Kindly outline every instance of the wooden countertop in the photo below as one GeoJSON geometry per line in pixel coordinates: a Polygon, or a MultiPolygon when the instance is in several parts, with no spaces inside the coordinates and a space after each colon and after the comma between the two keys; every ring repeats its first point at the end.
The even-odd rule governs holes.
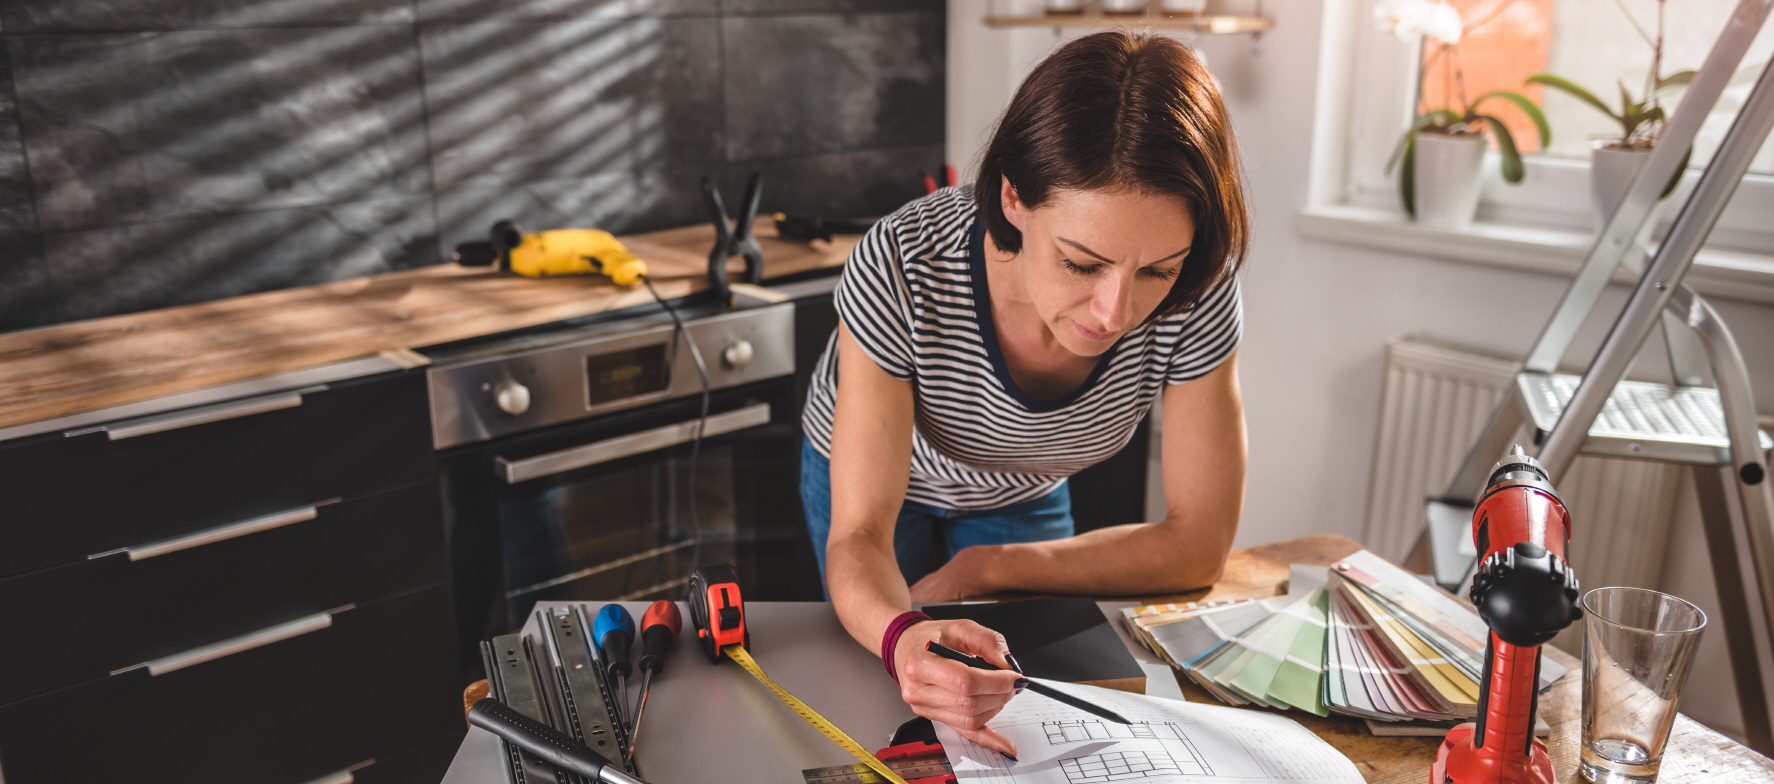
{"type": "MultiPolygon", "coordinates": [[[[1343,537],[1320,535],[1232,551],[1224,577],[1210,589],[1175,596],[1151,597],[1160,602],[1266,597],[1283,593],[1290,563],[1329,564],[1362,548],[1358,543],[1343,537]]],[[[1281,714],[1301,723],[1352,759],[1367,781],[1376,784],[1425,784],[1441,737],[1380,737],[1371,735],[1361,720],[1342,716],[1320,717],[1295,710],[1281,714]]],[[[1658,780],[1659,784],[1774,782],[1774,761],[1681,714],[1674,725],[1658,780]]],[[[1574,784],[1582,781],[1576,770],[1580,748],[1581,662],[1560,650],[1548,647],[1551,656],[1570,670],[1541,695],[1541,715],[1552,731],[1545,740],[1559,781],[1574,784]]],[[[1221,704],[1182,673],[1174,673],[1188,701],[1221,704]]]]}
{"type": "MultiPolygon", "coordinates": [[[[534,280],[485,269],[443,265],[60,325],[0,335],[0,428],[33,422],[344,361],[523,328],[651,302],[645,287],[620,288],[597,276],[534,280]]],[[[622,237],[633,253],[647,261],[660,295],[673,299],[706,289],[706,259],[715,235],[711,224],[622,237]]],[[[754,231],[765,254],[767,279],[843,264],[858,237],[850,236],[813,244],[779,239],[770,218],[759,218],[754,231]]],[[[736,273],[743,265],[735,258],[728,267],[736,273]]]]}

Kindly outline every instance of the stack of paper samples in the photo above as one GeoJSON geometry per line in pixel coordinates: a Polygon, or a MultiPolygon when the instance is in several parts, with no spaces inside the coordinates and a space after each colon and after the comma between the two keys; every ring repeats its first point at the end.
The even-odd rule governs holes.
{"type": "MultiPolygon", "coordinates": [[[[1130,633],[1219,699],[1231,704],[1298,709],[1319,715],[1342,714],[1386,722],[1444,722],[1470,719],[1476,715],[1488,630],[1469,603],[1459,601],[1370,552],[1362,551],[1323,570],[1295,571],[1288,596],[1250,601],[1135,607],[1123,612],[1130,633]]],[[[1541,687],[1548,685],[1566,670],[1543,656],[1541,687]]]]}

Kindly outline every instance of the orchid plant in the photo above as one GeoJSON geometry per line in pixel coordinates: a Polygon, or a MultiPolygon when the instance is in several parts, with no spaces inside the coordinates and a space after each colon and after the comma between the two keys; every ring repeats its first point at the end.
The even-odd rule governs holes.
{"type": "Polygon", "coordinates": [[[1414,105],[1418,114],[1401,137],[1387,165],[1386,172],[1399,168],[1399,193],[1406,213],[1416,216],[1414,181],[1417,134],[1430,133],[1457,136],[1479,136],[1488,131],[1496,142],[1501,158],[1503,179],[1510,184],[1520,183],[1526,173],[1519,150],[1505,123],[1494,115],[1480,111],[1498,99],[1518,107],[1535,125],[1542,149],[1551,142],[1551,132],[1543,113],[1533,101],[1518,92],[1495,90],[1467,102],[1459,46],[1462,37],[1498,16],[1513,0],[1502,0],[1487,16],[1467,26],[1456,9],[1444,0],[1381,0],[1373,10],[1380,29],[1410,43],[1422,39],[1433,49],[1420,60],[1414,105]],[[1422,87],[1431,67],[1445,62],[1446,96],[1459,98],[1455,106],[1428,107],[1422,87]]]}
{"type": "MultiPolygon", "coordinates": [[[[1679,71],[1666,77],[1662,76],[1664,33],[1664,11],[1668,0],[1658,0],[1658,12],[1655,38],[1648,34],[1622,3],[1619,7],[1635,30],[1652,50],[1651,65],[1647,75],[1642,99],[1636,99],[1623,81],[1617,81],[1621,108],[1617,112],[1594,93],[1566,79],[1547,73],[1539,73],[1528,77],[1525,83],[1538,84],[1563,92],[1606,115],[1620,126],[1620,136],[1607,141],[1606,147],[1616,149],[1647,150],[1655,146],[1668,118],[1660,103],[1660,98],[1687,86],[1696,74],[1693,70],[1679,71]]],[[[1659,198],[1666,198],[1676,187],[1692,153],[1691,147],[1659,198]]]]}

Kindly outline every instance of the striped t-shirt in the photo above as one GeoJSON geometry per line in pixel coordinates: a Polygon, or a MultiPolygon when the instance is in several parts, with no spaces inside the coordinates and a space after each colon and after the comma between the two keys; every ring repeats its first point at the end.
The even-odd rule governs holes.
{"type": "MultiPolygon", "coordinates": [[[[1211,371],[1232,353],[1241,335],[1241,306],[1235,278],[1212,288],[1190,309],[1126,333],[1104,354],[1081,386],[1058,400],[1037,401],[1019,391],[1006,368],[993,324],[984,263],[984,231],[967,188],[947,188],[910,203],[872,228],[851,254],[835,294],[837,313],[865,353],[892,376],[912,382],[915,402],[915,429],[907,499],[947,509],[991,509],[1028,501],[1051,493],[1068,476],[1112,456],[1124,446],[1164,385],[1187,382],[1211,371]]],[[[829,457],[838,368],[836,333],[815,368],[802,422],[815,450],[829,457]]]]}

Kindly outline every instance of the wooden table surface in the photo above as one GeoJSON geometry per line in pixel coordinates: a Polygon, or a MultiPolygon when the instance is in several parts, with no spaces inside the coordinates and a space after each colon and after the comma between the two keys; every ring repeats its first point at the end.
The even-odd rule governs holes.
{"type": "MultiPolygon", "coordinates": [[[[0,335],[0,428],[381,354],[523,328],[648,303],[652,297],[642,286],[616,287],[600,275],[533,280],[480,268],[443,265],[34,329],[0,335]]],[[[706,289],[706,259],[714,238],[713,226],[705,225],[623,237],[630,250],[646,261],[662,297],[675,298],[706,289]]],[[[806,243],[779,239],[770,218],[759,218],[754,231],[765,254],[767,278],[841,265],[859,237],[838,237],[831,243],[806,243]]],[[[728,267],[735,272],[743,267],[736,258],[728,267]]]]}
{"type": "MultiPolygon", "coordinates": [[[[1361,549],[1359,544],[1344,537],[1320,535],[1232,551],[1224,577],[1210,589],[1179,595],[1151,597],[1154,602],[1195,601],[1210,599],[1260,598],[1284,593],[1290,563],[1326,565],[1361,549]]],[[[1377,737],[1370,734],[1361,720],[1341,716],[1319,717],[1296,710],[1282,714],[1303,724],[1352,759],[1368,781],[1378,784],[1426,784],[1440,737],[1377,737]]],[[[1677,717],[1658,780],[1662,784],[1774,782],[1774,761],[1684,716],[1677,717]]],[[[1571,669],[1540,697],[1541,716],[1552,729],[1546,743],[1560,782],[1571,783],[1583,781],[1576,772],[1580,740],[1581,667],[1576,658],[1550,647],[1550,656],[1571,669]]],[[[1195,702],[1221,704],[1180,672],[1176,675],[1186,698],[1195,702]]]]}

